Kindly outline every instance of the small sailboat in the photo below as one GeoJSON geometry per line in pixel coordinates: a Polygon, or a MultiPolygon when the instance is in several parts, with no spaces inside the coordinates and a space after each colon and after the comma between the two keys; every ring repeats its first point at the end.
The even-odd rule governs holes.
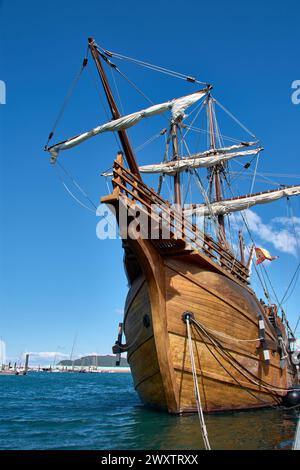
{"type": "MultiPolygon", "coordinates": [[[[113,351],[118,354],[126,351],[136,390],[144,404],[174,413],[196,412],[197,406],[194,391],[192,360],[187,343],[187,319],[191,326],[193,345],[192,351],[203,408],[207,412],[267,407],[278,404],[298,382],[299,352],[294,350],[295,337],[280,303],[274,303],[262,279],[266,302],[259,300],[251,286],[251,271],[254,267],[260,277],[259,267],[253,263],[256,246],[247,222],[246,210],[252,207],[299,195],[300,185],[286,186],[261,192],[224,197],[225,189],[231,190],[231,161],[245,158],[252,159],[241,167],[246,171],[253,162],[254,168],[263,149],[257,139],[225,143],[216,118],[216,102],[210,84],[201,83],[201,89],[145,108],[130,114],[121,115],[105,72],[105,67],[121,72],[112,59],[131,59],[103,49],[90,37],[88,44],[88,51],[96,65],[112,115],[112,120],[73,137],[50,146],[51,133],[46,147],[54,166],[64,152],[102,133],[114,132],[122,147],[113,164],[112,171],[105,172],[104,176],[112,178],[112,193],[102,197],[101,202],[108,205],[117,217],[124,251],[124,265],[129,284],[122,327],[126,340],[123,344],[120,333],[113,351]],[[158,134],[165,136],[165,153],[154,163],[139,165],[126,131],[144,120],[163,114],[167,117],[168,127],[158,134]],[[207,147],[195,152],[190,152],[185,135],[194,129],[198,111],[204,111],[207,122],[207,147]],[[230,216],[237,212],[251,242],[246,248],[243,233],[239,230],[237,247],[232,243],[230,235],[230,216]],[[188,206],[184,204],[183,183],[185,175],[193,179],[199,191],[197,196],[188,206]],[[153,189],[143,180],[149,175],[158,175],[158,189],[153,189]],[[172,180],[174,190],[169,199],[163,195],[163,185],[172,180]],[[186,114],[193,107],[195,119],[187,124],[186,114]],[[208,184],[204,184],[202,172],[206,172],[208,184]],[[126,213],[125,219],[120,216],[122,211],[126,213]]],[[[192,77],[177,74],[177,78],[199,87],[199,81],[192,77]]],[[[132,59],[131,61],[151,69],[151,64],[132,59]]],[[[156,67],[156,71],[167,73],[165,68],[156,67]]],[[[87,64],[87,56],[82,67],[87,64]]]]}

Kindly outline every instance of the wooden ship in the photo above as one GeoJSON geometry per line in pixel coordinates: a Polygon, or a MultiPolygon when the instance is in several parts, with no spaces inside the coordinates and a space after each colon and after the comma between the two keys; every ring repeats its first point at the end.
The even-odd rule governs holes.
{"type": "MultiPolygon", "coordinates": [[[[293,386],[297,385],[297,361],[293,360],[292,345],[295,339],[284,315],[280,316],[277,305],[259,300],[250,285],[251,266],[255,249],[254,245],[246,252],[243,237],[239,233],[239,255],[235,255],[227,235],[227,218],[230,213],[247,209],[253,206],[300,194],[300,186],[288,186],[265,192],[223,199],[222,180],[225,174],[228,160],[249,155],[256,157],[262,149],[256,141],[238,143],[234,145],[222,147],[218,143],[212,86],[208,84],[192,94],[144,109],[130,115],[121,116],[103,65],[117,68],[111,61],[113,54],[99,47],[93,39],[89,39],[89,52],[94,60],[112,113],[112,121],[72,138],[46,148],[54,165],[60,152],[69,149],[98,134],[108,131],[117,133],[122,147],[113,165],[112,178],[112,193],[102,197],[101,203],[110,204],[118,215],[120,206],[127,211],[128,216],[125,224],[118,219],[124,252],[124,264],[129,284],[123,319],[114,351],[119,354],[126,351],[136,391],[144,404],[176,414],[197,411],[191,361],[187,343],[186,312],[190,314],[192,330],[193,350],[203,410],[207,412],[258,408],[277,405],[293,386]],[[170,112],[169,127],[166,131],[167,143],[172,150],[171,157],[158,164],[139,166],[125,130],[141,120],[165,112],[170,112]],[[207,150],[193,155],[179,155],[179,140],[184,128],[185,109],[201,100],[207,113],[209,144],[207,150]],[[185,170],[196,172],[200,168],[207,169],[210,187],[206,190],[198,177],[203,200],[182,210],[181,176],[185,170]],[[174,199],[169,201],[143,181],[142,174],[158,174],[161,182],[165,175],[174,179],[174,199]],[[134,220],[133,209],[137,207],[144,220],[144,236],[131,236],[130,223],[134,220]],[[156,228],[156,235],[151,237],[149,226],[156,228]],[[208,221],[214,228],[213,235],[207,228],[208,221]],[[197,224],[199,217],[203,220],[201,230],[197,224]],[[127,340],[122,344],[122,331],[127,340]]],[[[186,77],[187,82],[196,82],[192,77],[186,77]]]]}

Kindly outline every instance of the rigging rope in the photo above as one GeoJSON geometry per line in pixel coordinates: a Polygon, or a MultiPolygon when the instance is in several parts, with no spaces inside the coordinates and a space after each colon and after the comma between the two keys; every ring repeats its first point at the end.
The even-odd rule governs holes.
{"type": "Polygon", "coordinates": [[[198,321],[193,318],[191,321],[203,331],[213,344],[217,350],[220,350],[224,357],[226,357],[228,362],[246,378],[255,385],[276,393],[281,392],[286,392],[290,391],[290,389],[278,387],[272,385],[260,378],[258,383],[257,378],[255,374],[254,374],[243,366],[229,351],[224,349],[220,342],[211,336],[206,330],[198,321]]]}
{"type": "MultiPolygon", "coordinates": [[[[88,69],[89,75],[92,81],[95,88],[100,101],[102,107],[106,116],[108,121],[111,119],[103,101],[99,88],[98,88],[95,76],[92,70],[88,67],[88,69]]],[[[122,151],[121,146],[115,131],[113,131],[113,134],[119,151],[122,151]]]]}
{"type": "Polygon", "coordinates": [[[80,78],[82,73],[86,66],[88,62],[88,56],[89,48],[88,48],[84,59],[82,63],[79,71],[72,82],[70,87],[66,95],[60,110],[49,134],[48,139],[45,145],[45,149],[47,149],[50,141],[53,137],[56,129],[68,104],[73,93],[80,78]]]}
{"type": "Polygon", "coordinates": [[[58,160],[57,164],[64,172],[69,178],[72,182],[83,195],[89,202],[94,208],[96,211],[97,207],[88,195],[79,184],[66,169],[58,160]]]}
{"type": "MultiPolygon", "coordinates": [[[[184,124],[183,127],[188,128],[197,133],[204,133],[208,135],[208,139],[211,134],[211,133],[209,130],[200,128],[193,126],[189,126],[191,125],[184,124]]],[[[223,138],[234,143],[235,143],[239,144],[241,141],[242,140],[234,138],[224,135],[225,134],[221,134],[223,138]]]]}
{"type": "MultiPolygon", "coordinates": [[[[187,130],[182,138],[184,140],[189,131],[192,130],[192,127],[195,121],[205,105],[205,101],[201,101],[196,107],[193,112],[197,110],[197,108],[199,108],[190,125],[186,126],[187,125],[181,126],[188,129],[187,130]]],[[[189,114],[189,115],[190,116],[192,113],[189,114]]]]}
{"type": "MultiPolygon", "coordinates": [[[[215,230],[217,230],[218,226],[218,221],[212,210],[210,200],[207,194],[201,179],[200,176],[196,170],[197,169],[192,169],[192,173],[196,176],[196,182],[198,185],[200,189],[200,191],[203,196],[210,213],[210,215],[215,225],[215,230]]],[[[180,127],[180,132],[181,140],[184,144],[188,153],[189,157],[191,157],[191,154],[188,146],[186,142],[185,137],[186,133],[183,137],[182,133],[182,129],[180,127]]],[[[222,242],[226,244],[226,240],[222,232],[220,232],[220,237],[222,241],[222,242]]],[[[233,263],[232,269],[234,268],[234,264],[233,263]]]]}
{"type": "Polygon", "coordinates": [[[255,182],[257,173],[257,171],[259,160],[260,153],[258,153],[258,155],[254,158],[256,158],[255,167],[253,175],[253,177],[250,190],[250,194],[252,194],[254,187],[255,182]]]}
{"type": "MultiPolygon", "coordinates": [[[[282,313],[282,319],[285,324],[287,329],[293,338],[294,338],[294,335],[292,330],[290,326],[284,311],[282,305],[282,304],[279,300],[273,285],[269,276],[267,272],[265,267],[262,264],[262,269],[263,269],[267,278],[269,282],[274,295],[276,301],[278,305],[278,308],[280,308],[282,313]]],[[[297,273],[298,268],[300,268],[300,263],[296,271],[297,273]]]]}
{"type": "Polygon", "coordinates": [[[192,200],[191,197],[191,181],[192,171],[190,170],[188,170],[188,181],[186,189],[186,193],[183,201],[183,204],[185,204],[188,196],[189,190],[190,192],[190,200],[192,200]]]}
{"type": "MultiPolygon", "coordinates": [[[[62,165],[59,161],[58,164],[67,176],[69,177],[71,181],[78,189],[94,208],[93,210],[89,207],[80,201],[72,192],[68,187],[59,174],[58,175],[59,178],[63,186],[70,196],[82,207],[88,210],[94,214],[95,215],[97,215],[97,207],[88,195],[79,184],[72,176],[62,165]]],[[[104,217],[112,229],[115,230],[115,226],[113,226],[107,216],[104,216],[104,217]]],[[[57,165],[53,166],[56,167],[57,165]]]]}
{"type": "Polygon", "coordinates": [[[114,72],[112,68],[110,68],[111,74],[114,84],[117,95],[119,102],[122,113],[124,116],[124,110],[121,98],[119,91],[119,89],[117,85],[116,78],[114,74],[114,72]]]}
{"type": "Polygon", "coordinates": [[[298,276],[299,278],[300,268],[300,262],[299,262],[296,269],[288,286],[283,296],[279,306],[282,306],[283,302],[288,300],[293,293],[297,284],[298,276]],[[295,279],[295,284],[288,297],[287,295],[294,281],[295,279]]]}
{"type": "MultiPolygon", "coordinates": [[[[97,215],[97,207],[88,195],[79,184],[72,176],[62,165],[60,162],[56,162],[64,172],[70,179],[71,181],[78,189],[89,202],[93,207],[95,209],[92,209],[85,204],[80,201],[71,191],[63,180],[61,176],[57,173],[60,180],[63,186],[69,195],[82,207],[91,212],[95,215],[97,215]]],[[[115,227],[105,215],[103,215],[107,222],[114,231],[115,227]]],[[[54,164],[54,168],[58,167],[54,164]]]]}
{"type": "MultiPolygon", "coordinates": [[[[237,384],[237,385],[251,396],[260,402],[264,404],[269,405],[269,403],[257,396],[242,384],[241,383],[224,365],[218,358],[214,353],[203,337],[203,333],[207,337],[210,342],[211,342],[210,337],[204,332],[200,330],[202,329],[197,329],[197,324],[195,321],[196,330],[201,339],[206,347],[210,353],[218,363],[223,369],[237,384]]],[[[220,352],[216,347],[215,349],[219,354],[224,360],[224,358],[220,352]]]]}
{"type": "Polygon", "coordinates": [[[107,56],[116,58],[122,60],[126,60],[134,63],[138,65],[158,72],[172,76],[175,78],[181,79],[187,81],[204,85],[209,85],[207,82],[200,81],[195,78],[179,72],[173,71],[169,69],[136,59],[114,52],[106,50],[98,45],[97,46],[99,53],[103,53],[107,56]]]}
{"type": "Polygon", "coordinates": [[[287,201],[287,208],[288,216],[290,219],[292,224],[293,230],[293,234],[296,242],[297,248],[297,253],[299,260],[299,262],[293,275],[290,283],[285,292],[281,301],[281,305],[285,299],[286,302],[290,297],[294,291],[297,283],[300,271],[300,247],[298,234],[296,230],[295,223],[295,219],[290,201],[290,199],[288,196],[287,201]],[[290,289],[294,281],[295,279],[295,282],[291,292],[287,298],[287,296],[290,289]]]}
{"type": "Polygon", "coordinates": [[[137,85],[133,82],[117,67],[115,69],[130,85],[140,94],[144,97],[146,101],[153,105],[154,103],[146,94],[139,89],[137,85]]]}
{"type": "MultiPolygon", "coordinates": [[[[263,273],[260,275],[256,265],[254,265],[256,273],[263,289],[265,297],[266,297],[269,302],[270,296],[266,283],[264,283],[263,277],[263,273]]],[[[241,211],[240,214],[244,224],[246,228],[250,238],[254,246],[256,246],[256,244],[253,238],[247,219],[247,217],[244,211],[241,211]]],[[[231,183],[227,180],[229,190],[234,197],[234,194],[231,187],[231,183]]],[[[226,180],[227,178],[225,173],[224,176],[226,180]]],[[[249,248],[248,251],[249,253],[249,248]]]]}
{"type": "Polygon", "coordinates": [[[134,149],[135,152],[139,152],[145,148],[147,146],[156,140],[164,134],[165,129],[163,129],[163,130],[157,133],[151,137],[143,143],[134,149]]]}
{"type": "MultiPolygon", "coordinates": [[[[249,163],[248,161],[247,168],[244,164],[237,160],[233,161],[243,167],[241,171],[236,174],[234,179],[235,181],[238,177],[240,172],[241,175],[244,170],[249,168],[256,157],[255,155],[250,161],[249,163]]],[[[256,174],[265,180],[277,186],[282,186],[278,181],[272,180],[265,175],[267,175],[271,176],[272,174],[264,173],[256,172],[258,173],[256,174]]],[[[251,176],[255,175],[253,174],[255,173],[250,173],[251,176]]],[[[277,176],[284,176],[278,174],[277,176]]],[[[232,172],[233,175],[236,172],[232,172]]],[[[273,174],[275,176],[277,175],[275,174],[273,174]]]]}
{"type": "Polygon", "coordinates": [[[232,118],[237,124],[251,136],[256,139],[257,139],[255,135],[243,124],[228,110],[218,101],[214,98],[214,100],[228,116],[232,118]]]}
{"type": "Polygon", "coordinates": [[[190,313],[186,313],[184,316],[187,327],[187,332],[189,352],[190,356],[194,386],[194,390],[197,407],[198,415],[203,439],[206,450],[211,450],[206,427],[205,421],[204,419],[202,406],[200,393],[198,383],[198,379],[197,375],[194,355],[192,342],[191,329],[190,325],[191,315],[190,313]]]}
{"type": "MultiPolygon", "coordinates": [[[[270,285],[276,301],[278,305],[278,308],[281,308],[283,314],[283,318],[285,318],[286,325],[289,331],[292,333],[291,329],[286,318],[282,308],[282,304],[288,292],[292,285],[296,276],[296,281],[293,289],[290,295],[292,295],[295,288],[298,277],[300,273],[300,261],[295,272],[281,301],[279,300],[271,280],[264,266],[261,266],[261,273],[263,278],[266,277],[270,285]]],[[[271,298],[270,297],[267,286],[264,279],[264,285],[260,277],[257,269],[255,265],[255,269],[266,295],[267,299],[271,298]]],[[[250,229],[246,220],[246,216],[241,211],[241,216],[244,222],[251,239],[254,244],[255,245],[250,229]]],[[[250,194],[252,193],[254,185],[254,180],[257,174],[261,174],[257,172],[258,161],[258,157],[253,157],[252,162],[254,158],[257,158],[256,163],[255,170],[253,174],[253,179],[251,187],[250,194]]],[[[298,249],[300,254],[297,233],[296,235],[296,230],[294,224],[294,219],[292,216],[292,221],[294,229],[294,234],[297,241],[298,249]]],[[[232,195],[233,195],[230,182],[227,179],[228,186],[231,191],[232,195]]],[[[289,198],[287,198],[288,204],[289,202],[289,198]]],[[[226,174],[225,177],[226,180],[226,174]]]]}
{"type": "Polygon", "coordinates": [[[293,333],[296,334],[297,328],[300,321],[300,316],[299,314],[298,319],[296,325],[294,329],[293,333]]]}
{"type": "MultiPolygon", "coordinates": [[[[143,96],[145,100],[149,102],[150,104],[154,105],[154,102],[133,82],[112,62],[102,52],[101,52],[98,47],[98,51],[100,55],[109,66],[110,66],[114,81],[116,87],[115,77],[114,79],[113,71],[115,71],[119,73],[141,96],[143,96]]],[[[168,121],[169,122],[168,118],[164,115],[159,115],[160,119],[163,119],[168,121]]],[[[117,89],[117,92],[119,95],[118,91],[117,89]]],[[[119,98],[120,100],[120,95],[119,98]]]]}
{"type": "Polygon", "coordinates": [[[228,340],[236,342],[255,342],[260,341],[260,338],[248,339],[242,339],[236,338],[226,334],[210,328],[206,327],[206,330],[210,332],[215,334],[215,335],[228,340]]]}
{"type": "Polygon", "coordinates": [[[69,195],[81,206],[94,214],[96,212],[89,207],[80,201],[72,192],[68,187],[64,181],[60,178],[63,186],[69,195]]]}

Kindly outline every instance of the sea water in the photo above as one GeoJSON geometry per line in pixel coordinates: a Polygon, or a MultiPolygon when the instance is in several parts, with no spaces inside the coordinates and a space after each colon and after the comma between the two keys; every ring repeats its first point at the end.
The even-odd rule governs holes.
{"type": "MultiPolygon", "coordinates": [[[[142,449],[149,450],[202,449],[203,445],[197,415],[181,416],[171,416],[165,413],[147,409],[141,404],[133,386],[131,375],[123,373],[32,373],[22,376],[0,376],[0,449],[110,449],[142,449]]],[[[252,411],[219,413],[205,416],[209,438],[212,449],[291,449],[298,416],[298,411],[284,411],[277,408],[252,411]]]]}

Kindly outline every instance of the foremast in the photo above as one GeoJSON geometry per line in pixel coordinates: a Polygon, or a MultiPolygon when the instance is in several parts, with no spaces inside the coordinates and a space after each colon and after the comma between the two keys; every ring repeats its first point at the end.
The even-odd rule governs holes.
{"type": "MultiPolygon", "coordinates": [[[[115,100],[113,95],[103,66],[100,57],[100,53],[95,42],[94,38],[89,38],[88,41],[89,48],[96,65],[110,108],[112,115],[114,120],[121,118],[121,115],[119,111],[115,100]]],[[[137,178],[141,179],[140,171],[131,145],[129,139],[125,130],[122,129],[117,131],[129,167],[131,171],[137,178]]]]}

